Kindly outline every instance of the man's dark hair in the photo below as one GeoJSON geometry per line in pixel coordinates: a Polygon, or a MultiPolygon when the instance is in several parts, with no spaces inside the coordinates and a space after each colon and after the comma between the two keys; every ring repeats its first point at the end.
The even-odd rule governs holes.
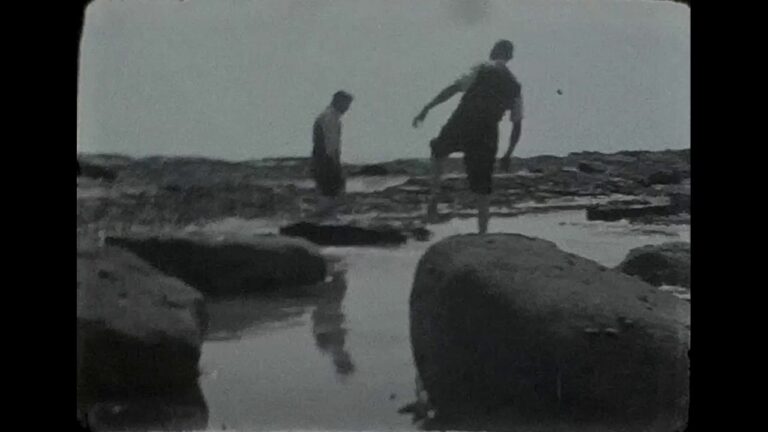
{"type": "Polygon", "coordinates": [[[508,59],[512,57],[514,49],[514,46],[511,41],[507,40],[500,40],[495,43],[490,53],[490,59],[493,60],[504,58],[504,59],[508,59]]]}
{"type": "Polygon", "coordinates": [[[345,91],[341,90],[334,93],[332,100],[332,105],[336,105],[338,103],[345,101],[351,102],[354,99],[352,95],[345,91]]]}

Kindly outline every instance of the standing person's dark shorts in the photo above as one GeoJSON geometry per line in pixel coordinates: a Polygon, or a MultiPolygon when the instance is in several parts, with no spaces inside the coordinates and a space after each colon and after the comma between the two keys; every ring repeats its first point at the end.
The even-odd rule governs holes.
{"type": "Polygon", "coordinates": [[[313,128],[313,148],[311,165],[312,175],[318,189],[323,196],[332,197],[338,196],[344,189],[345,185],[345,181],[340,164],[328,155],[325,150],[325,137],[320,123],[316,121],[313,128]]]}
{"type": "Polygon", "coordinates": [[[498,125],[494,123],[488,124],[479,124],[453,115],[440,131],[439,135],[430,142],[432,158],[437,159],[447,158],[452,153],[460,152],[464,154],[463,159],[470,191],[480,194],[490,194],[492,190],[492,178],[498,146],[498,125]]]}

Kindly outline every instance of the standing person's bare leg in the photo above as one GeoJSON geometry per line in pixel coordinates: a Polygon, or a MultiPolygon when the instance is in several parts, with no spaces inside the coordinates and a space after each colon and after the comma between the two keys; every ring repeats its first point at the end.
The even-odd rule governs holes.
{"type": "Polygon", "coordinates": [[[324,195],[320,195],[318,198],[318,202],[317,207],[312,215],[313,219],[321,220],[327,213],[330,206],[330,198],[324,195]]]}
{"type": "Polygon", "coordinates": [[[437,206],[439,199],[439,195],[441,188],[441,182],[445,158],[437,158],[433,157],[431,160],[432,179],[431,177],[431,191],[430,199],[427,210],[427,222],[435,222],[437,219],[437,206]]]}
{"type": "Polygon", "coordinates": [[[478,232],[481,234],[486,234],[488,226],[490,217],[490,212],[489,208],[490,202],[490,194],[475,194],[475,201],[477,206],[478,212],[478,232]]]}
{"type": "Polygon", "coordinates": [[[340,202],[340,196],[336,195],[338,196],[330,197],[329,209],[327,215],[328,219],[335,220],[339,217],[337,215],[340,202]]]}

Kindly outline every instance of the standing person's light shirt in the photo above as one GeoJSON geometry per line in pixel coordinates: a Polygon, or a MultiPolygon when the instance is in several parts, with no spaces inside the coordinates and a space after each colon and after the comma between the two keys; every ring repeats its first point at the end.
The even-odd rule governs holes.
{"type": "Polygon", "coordinates": [[[340,161],[341,137],[341,123],[340,119],[341,115],[338,111],[331,106],[329,106],[321,113],[318,119],[322,128],[324,136],[324,144],[326,153],[337,162],[340,161]]]}

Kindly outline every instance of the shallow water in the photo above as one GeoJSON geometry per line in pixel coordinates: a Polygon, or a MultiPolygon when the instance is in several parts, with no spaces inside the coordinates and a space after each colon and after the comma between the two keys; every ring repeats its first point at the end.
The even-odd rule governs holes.
{"type": "MultiPolygon", "coordinates": [[[[340,258],[334,280],[325,285],[329,294],[307,299],[238,299],[209,304],[211,327],[200,361],[203,373],[200,382],[209,409],[209,429],[270,430],[324,429],[329,430],[416,430],[409,416],[397,413],[399,408],[415,399],[415,374],[409,338],[408,303],[412,280],[418,260],[429,245],[449,235],[474,232],[476,224],[474,219],[455,220],[430,227],[435,235],[430,242],[410,242],[400,248],[324,248],[324,253],[340,258]]],[[[583,210],[492,219],[489,232],[512,232],[552,240],[561,248],[610,266],[616,266],[631,248],[670,241],[690,241],[690,226],[653,226],[631,225],[625,222],[587,222],[583,210]]],[[[263,221],[254,221],[250,231],[261,232],[270,230],[263,221]]],[[[236,229],[248,231],[250,222],[242,221],[236,229]]]]}
{"type": "MultiPolygon", "coordinates": [[[[347,177],[345,184],[345,189],[347,193],[367,193],[380,191],[385,189],[405,183],[410,177],[407,176],[392,175],[388,176],[363,176],[347,177]]],[[[315,189],[316,185],[313,179],[288,179],[286,180],[281,180],[261,181],[261,184],[269,186],[292,185],[299,189],[315,189]]]]}

